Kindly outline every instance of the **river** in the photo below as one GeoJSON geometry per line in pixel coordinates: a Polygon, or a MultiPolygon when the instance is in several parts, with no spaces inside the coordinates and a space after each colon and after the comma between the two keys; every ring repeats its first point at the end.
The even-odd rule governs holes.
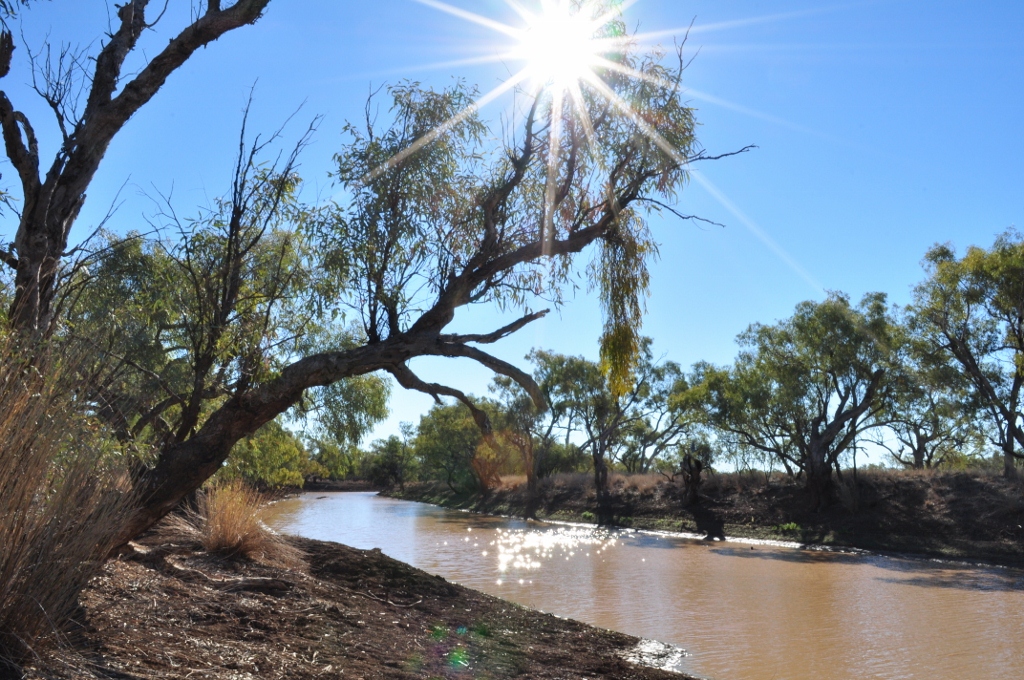
{"type": "Polygon", "coordinates": [[[1024,571],[872,555],[823,552],[740,542],[706,542],[682,537],[495,518],[361,493],[309,493],[277,503],[267,510],[264,521],[279,531],[365,549],[380,548],[385,554],[446,579],[547,612],[682,647],[689,653],[678,667],[688,673],[716,680],[803,680],[883,678],[889,680],[1019,680],[1024,677],[1024,571]]]}

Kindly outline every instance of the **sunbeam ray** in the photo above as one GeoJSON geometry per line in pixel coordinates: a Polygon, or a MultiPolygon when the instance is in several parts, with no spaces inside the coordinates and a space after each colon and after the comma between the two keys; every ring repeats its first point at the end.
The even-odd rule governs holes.
{"type": "Polygon", "coordinates": [[[428,63],[376,72],[372,75],[377,76],[436,70],[460,66],[469,66],[504,62],[516,58],[517,54],[513,52],[505,52],[507,53],[494,54],[449,61],[428,63]]]}
{"type": "Polygon", "coordinates": [[[772,115],[764,113],[724,99],[688,87],[684,90],[688,96],[752,117],[756,118],[802,133],[830,141],[839,141],[835,137],[772,115]]]}
{"type": "Polygon", "coordinates": [[[691,166],[689,160],[669,143],[664,137],[633,110],[631,106],[620,97],[598,78],[591,78],[586,82],[599,91],[625,115],[631,119],[659,148],[686,169],[690,177],[694,179],[717,201],[732,214],[757,238],[795,273],[819,294],[824,293],[824,287],[794,258],[698,171],[691,166]]]}
{"type": "MultiPolygon", "coordinates": [[[[685,90],[686,95],[748,116],[756,118],[799,132],[831,141],[839,141],[831,136],[781,118],[767,114],[688,87],[685,90]]],[[[598,56],[595,60],[597,65],[611,70],[667,88],[675,87],[675,83],[666,80],[598,56]]]]}
{"type": "Polygon", "coordinates": [[[558,168],[560,157],[560,142],[562,133],[564,94],[563,89],[557,88],[552,91],[552,109],[549,133],[549,144],[548,163],[545,194],[544,216],[541,233],[542,249],[545,254],[550,254],[550,245],[554,238],[554,218],[558,168]]]}
{"type": "Polygon", "coordinates": [[[827,293],[824,286],[811,275],[800,263],[772,238],[756,223],[734,204],[728,197],[697,170],[690,168],[689,172],[691,177],[721,205],[727,210],[772,252],[819,295],[827,293]]]}
{"type": "Polygon", "coordinates": [[[507,35],[519,39],[522,35],[522,30],[483,16],[448,4],[437,0],[413,0],[413,1],[477,24],[507,35]]]}
{"type": "Polygon", "coordinates": [[[505,4],[507,5],[520,16],[520,18],[528,23],[533,21],[536,19],[536,15],[526,9],[516,0],[504,0],[505,4]]]}
{"type": "Polygon", "coordinates": [[[758,16],[693,26],[662,30],[650,32],[637,33],[633,37],[640,42],[675,36],[688,33],[694,35],[750,26],[768,24],[786,20],[841,11],[857,7],[876,3],[870,0],[866,2],[837,4],[828,6],[758,16]]]}
{"type": "Polygon", "coordinates": [[[528,69],[523,69],[495,88],[481,97],[454,116],[411,144],[403,150],[393,156],[387,161],[370,172],[362,178],[363,184],[367,184],[378,178],[382,174],[435,140],[456,125],[475,113],[481,108],[516,86],[528,76],[528,69]]]}

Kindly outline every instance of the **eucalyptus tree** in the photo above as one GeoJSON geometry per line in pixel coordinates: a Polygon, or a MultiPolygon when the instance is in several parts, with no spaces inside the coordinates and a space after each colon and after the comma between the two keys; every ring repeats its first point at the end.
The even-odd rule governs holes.
{"type": "MultiPolygon", "coordinates": [[[[116,8],[112,31],[104,41],[90,38],[82,42],[97,46],[80,52],[64,48],[45,64],[31,58],[20,78],[34,83],[35,90],[53,113],[59,148],[47,167],[41,157],[40,138],[33,123],[0,89],[0,124],[7,158],[20,179],[20,210],[14,240],[0,254],[0,258],[13,273],[15,287],[9,313],[10,324],[31,335],[45,335],[54,329],[58,285],[65,268],[70,234],[84,203],[88,189],[112,140],[132,117],[156,95],[167,79],[198,51],[234,29],[254,23],[271,0],[239,0],[226,7],[218,0],[201,3],[188,22],[177,34],[159,36],[147,54],[143,35],[148,31],[155,35],[163,13],[150,11],[150,0],[128,0],[116,8]]],[[[10,76],[16,44],[6,26],[0,34],[0,79],[10,76]]],[[[0,9],[8,17],[25,0],[6,0],[0,9]]]]}
{"type": "Polygon", "coordinates": [[[671,361],[654,362],[649,353],[645,353],[637,370],[635,388],[640,398],[634,414],[624,428],[623,442],[618,459],[628,473],[648,473],[658,461],[679,447],[696,433],[699,418],[696,410],[687,410],[674,396],[688,388],[688,383],[679,365],[671,361]]]}
{"type": "Polygon", "coordinates": [[[833,468],[838,469],[840,456],[852,447],[867,430],[878,426],[892,396],[893,354],[901,339],[887,308],[884,294],[867,294],[856,308],[842,294],[832,294],[823,302],[801,302],[792,317],[773,325],[754,324],[737,338],[742,348],[733,368],[722,369],[707,365],[698,366],[693,387],[680,398],[694,407],[702,407],[708,423],[753,449],[772,455],[788,467],[805,475],[813,509],[829,501],[833,468]]]}
{"type": "Polygon", "coordinates": [[[934,353],[925,339],[910,334],[899,357],[899,369],[887,413],[883,417],[887,427],[877,429],[873,434],[873,442],[889,452],[895,462],[905,467],[916,469],[932,468],[963,459],[968,452],[979,449],[985,438],[980,423],[984,415],[969,383],[955,364],[934,353]]]}
{"type": "Polygon", "coordinates": [[[608,520],[608,474],[610,465],[618,461],[630,472],[647,472],[656,459],[677,445],[687,434],[692,424],[684,409],[672,400],[672,394],[685,384],[678,366],[671,362],[656,363],[651,353],[649,338],[641,338],[638,344],[640,352],[633,374],[618,389],[599,363],[584,358],[547,353],[540,354],[545,395],[553,406],[552,418],[560,415],[563,421],[559,425],[566,434],[566,443],[573,439],[581,451],[588,453],[592,461],[601,520],[608,520]]]}
{"type": "Polygon", "coordinates": [[[929,277],[916,288],[911,313],[914,328],[937,360],[957,367],[992,425],[993,441],[1002,451],[1005,476],[1017,477],[1017,461],[1024,457],[1016,448],[1023,445],[1021,391],[1024,386],[1024,241],[1019,233],[1011,230],[1000,235],[990,249],[972,247],[960,258],[950,245],[937,245],[927,253],[924,261],[929,277]]]}
{"type": "MultiPolygon", "coordinates": [[[[345,128],[350,140],[335,157],[339,200],[303,218],[302,232],[312,277],[307,309],[326,325],[355,322],[355,333],[326,334],[327,340],[290,355],[261,343],[262,354],[231,365],[238,367],[221,400],[161,449],[157,460],[139,475],[140,494],[147,499],[130,531],[146,529],[219,468],[237,440],[301,402],[308,390],[379,372],[390,374],[400,386],[462,401],[486,436],[491,430],[487,414],[467,394],[448,386],[423,381],[408,364],[415,357],[430,356],[472,360],[520,384],[540,407],[545,397],[529,373],[481,349],[519,330],[547,313],[532,306],[538,298],[560,303],[562,290],[582,271],[590,273],[603,298],[606,321],[601,348],[612,391],[629,378],[637,353],[647,260],[656,253],[645,215],[672,200],[687,178],[687,164],[706,157],[694,140],[692,111],[683,104],[679,83],[682,66],[667,68],[658,55],[637,54],[624,47],[612,69],[600,74],[600,86],[580,93],[578,107],[557,107],[544,89],[531,98],[516,131],[498,146],[473,108],[474,92],[459,83],[440,93],[405,83],[390,89],[392,109],[385,124],[372,120],[345,128]],[[482,303],[518,313],[518,318],[500,328],[480,333],[457,333],[446,330],[459,309],[482,303]],[[591,267],[574,257],[593,245],[591,267]]],[[[231,197],[229,215],[249,215],[231,197]]],[[[261,318],[279,322],[272,305],[261,318]]],[[[250,172],[247,181],[262,182],[260,173],[250,172]]],[[[249,195],[247,184],[231,196],[249,195]]]]}
{"type": "MultiPolygon", "coordinates": [[[[585,455],[578,443],[572,440],[577,435],[587,408],[571,386],[575,385],[587,363],[581,359],[543,350],[534,349],[526,357],[534,364],[533,377],[543,395],[546,408],[540,408],[525,389],[515,381],[505,376],[496,376],[491,389],[497,396],[501,417],[502,437],[518,451],[527,477],[527,516],[533,516],[538,498],[538,481],[558,467],[558,458],[580,458],[585,455]]],[[[578,466],[578,460],[572,466],[573,472],[578,466]]]]}
{"type": "MultiPolygon", "coordinates": [[[[411,441],[423,477],[443,480],[453,492],[460,493],[472,491],[486,493],[500,484],[500,475],[507,462],[507,453],[498,437],[486,436],[464,403],[436,404],[428,413],[422,416],[411,441]]],[[[489,422],[501,417],[500,410],[494,402],[478,401],[475,406],[487,415],[489,422]]]]}

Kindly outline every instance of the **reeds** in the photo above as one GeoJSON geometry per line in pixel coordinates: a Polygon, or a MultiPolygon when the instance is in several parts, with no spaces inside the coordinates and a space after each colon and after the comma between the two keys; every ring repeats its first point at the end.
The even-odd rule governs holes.
{"type": "Polygon", "coordinates": [[[36,650],[57,642],[76,607],[79,593],[100,568],[132,510],[121,458],[99,425],[87,417],[78,373],[66,355],[58,361],[55,352],[32,351],[30,360],[23,358],[9,338],[0,340],[0,676],[32,656],[36,650]]]}

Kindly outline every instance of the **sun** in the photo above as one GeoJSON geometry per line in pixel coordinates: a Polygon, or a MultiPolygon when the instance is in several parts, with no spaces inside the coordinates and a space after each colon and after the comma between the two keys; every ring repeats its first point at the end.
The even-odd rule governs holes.
{"type": "Polygon", "coordinates": [[[594,6],[589,3],[547,2],[539,14],[528,14],[524,17],[527,25],[521,32],[518,46],[514,52],[516,57],[526,63],[529,79],[538,87],[568,88],[581,81],[589,78],[606,48],[601,40],[602,18],[594,16],[594,6]]]}

